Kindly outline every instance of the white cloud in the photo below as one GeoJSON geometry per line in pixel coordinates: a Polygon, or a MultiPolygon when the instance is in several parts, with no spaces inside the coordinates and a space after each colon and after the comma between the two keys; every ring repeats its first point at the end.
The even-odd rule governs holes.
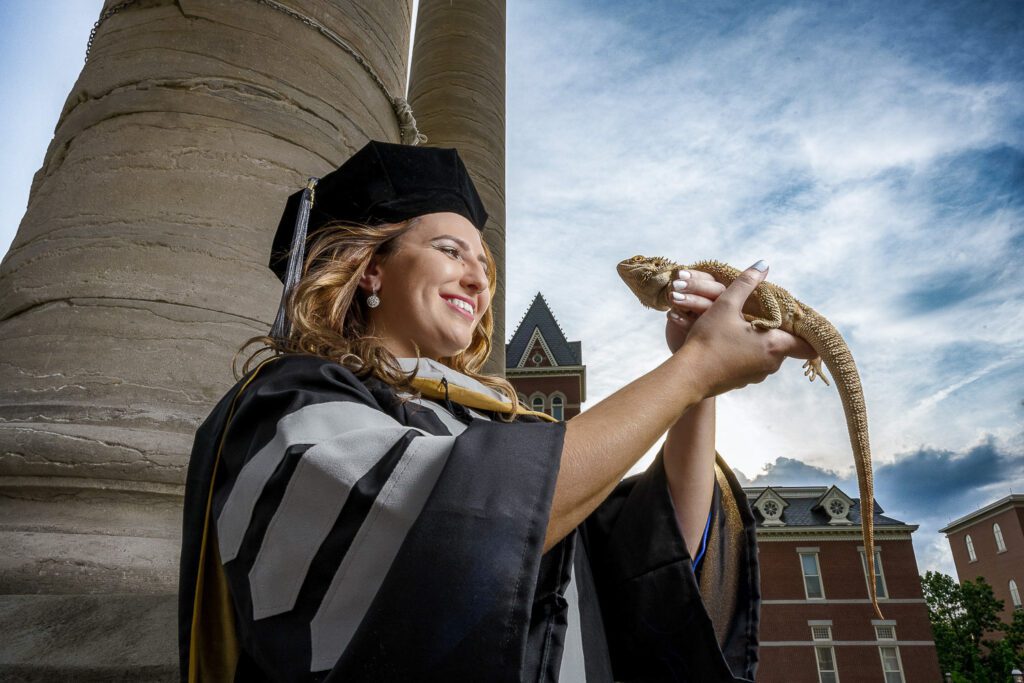
{"type": "MultiPolygon", "coordinates": [[[[518,316],[538,289],[543,291],[570,338],[583,340],[591,405],[663,359],[662,317],[640,307],[612,272],[616,261],[639,252],[687,260],[718,258],[742,268],[761,257],[772,265],[770,277],[829,317],[850,341],[865,386],[876,458],[882,463],[923,444],[962,449],[984,434],[1013,434],[1012,412],[995,407],[1019,403],[1018,383],[991,380],[1022,373],[1022,270],[1006,251],[1024,230],[1020,208],[953,216],[935,204],[933,193],[965,182],[940,166],[957,155],[1020,141],[1021,83],[1002,78],[970,79],[923,61],[874,23],[852,33],[813,3],[797,3],[774,13],[754,9],[731,30],[722,30],[711,11],[680,9],[670,21],[693,24],[669,51],[663,48],[673,28],[610,20],[588,4],[512,5],[509,11],[509,311],[518,316]],[[947,353],[962,343],[997,355],[975,368],[947,353]],[[968,298],[956,286],[966,273],[976,273],[984,286],[968,298]],[[950,288],[949,305],[937,308],[943,288],[950,288]]],[[[719,400],[719,448],[737,467],[752,471],[781,455],[846,471],[852,459],[836,390],[808,384],[791,360],[776,377],[719,400]]],[[[948,31],[928,39],[956,41],[948,31]]]]}

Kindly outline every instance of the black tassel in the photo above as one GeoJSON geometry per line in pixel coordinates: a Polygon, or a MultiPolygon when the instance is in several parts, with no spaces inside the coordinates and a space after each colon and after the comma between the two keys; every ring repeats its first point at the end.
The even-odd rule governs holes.
{"type": "Polygon", "coordinates": [[[300,278],[305,258],[305,246],[309,217],[313,205],[315,188],[319,178],[310,177],[302,194],[293,234],[286,275],[282,295],[276,317],[271,329],[269,336],[277,340],[286,340],[290,333],[290,324],[286,312],[286,306],[289,294],[300,278]]]}

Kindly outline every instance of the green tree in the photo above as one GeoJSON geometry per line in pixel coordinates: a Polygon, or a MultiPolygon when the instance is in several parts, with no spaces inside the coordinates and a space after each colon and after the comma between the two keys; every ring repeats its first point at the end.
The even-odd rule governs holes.
{"type": "Polygon", "coordinates": [[[991,587],[983,578],[958,584],[953,578],[941,573],[928,571],[921,580],[942,671],[952,673],[955,680],[964,680],[976,683],[1002,683],[1009,680],[1009,672],[1024,659],[1024,612],[1016,610],[1012,624],[1007,625],[999,619],[1004,602],[995,598],[991,587]],[[1004,638],[1000,640],[986,639],[984,635],[1002,631],[1004,638]]]}

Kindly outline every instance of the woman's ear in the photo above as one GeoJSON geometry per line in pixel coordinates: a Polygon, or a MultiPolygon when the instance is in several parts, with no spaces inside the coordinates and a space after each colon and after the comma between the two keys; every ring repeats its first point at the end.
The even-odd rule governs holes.
{"type": "Polygon", "coordinates": [[[370,260],[359,281],[359,288],[368,294],[380,289],[382,276],[382,270],[378,259],[375,255],[370,260]]]}

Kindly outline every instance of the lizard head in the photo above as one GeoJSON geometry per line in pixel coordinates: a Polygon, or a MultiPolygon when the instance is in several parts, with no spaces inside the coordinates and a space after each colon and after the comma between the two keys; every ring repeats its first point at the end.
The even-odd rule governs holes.
{"type": "Polygon", "coordinates": [[[647,257],[639,255],[621,261],[617,266],[617,272],[627,285],[645,306],[664,311],[668,309],[665,292],[674,271],[680,269],[679,265],[667,259],[659,257],[647,257]]]}

